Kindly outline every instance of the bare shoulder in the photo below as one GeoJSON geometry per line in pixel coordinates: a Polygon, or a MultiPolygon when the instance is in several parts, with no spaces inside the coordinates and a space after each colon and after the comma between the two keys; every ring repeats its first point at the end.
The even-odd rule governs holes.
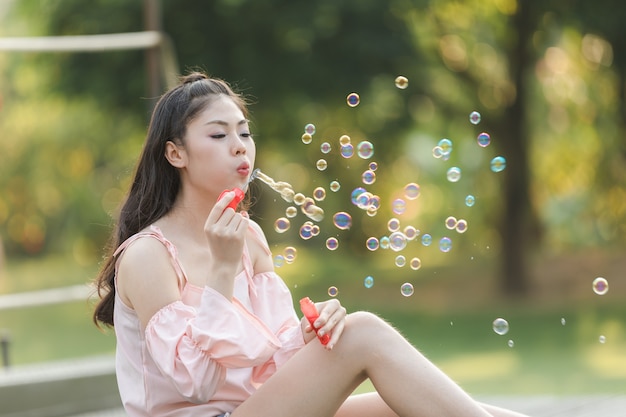
{"type": "Polygon", "coordinates": [[[273,271],[273,262],[266,237],[262,229],[257,223],[250,219],[249,223],[251,230],[248,231],[248,247],[254,268],[255,273],[259,273],[273,271]]]}
{"type": "Polygon", "coordinates": [[[168,262],[169,255],[167,249],[164,244],[155,238],[148,236],[137,238],[134,242],[130,243],[120,256],[119,265],[120,270],[129,270],[150,268],[162,261],[168,262]]]}
{"type": "Polygon", "coordinates": [[[117,278],[117,287],[121,298],[127,305],[135,309],[144,325],[151,316],[160,308],[179,298],[180,294],[176,273],[172,265],[170,255],[164,244],[153,237],[146,236],[137,239],[128,246],[120,256],[117,278]]]}
{"type": "Polygon", "coordinates": [[[254,231],[249,231],[249,233],[253,233],[255,234],[257,239],[259,239],[267,246],[269,246],[264,232],[260,225],[258,223],[251,219],[249,219],[249,223],[250,227],[254,231]]]}

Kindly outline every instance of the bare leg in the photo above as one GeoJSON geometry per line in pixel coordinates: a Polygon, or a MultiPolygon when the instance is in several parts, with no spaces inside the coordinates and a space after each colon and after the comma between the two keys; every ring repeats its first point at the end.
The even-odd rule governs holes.
{"type": "Polygon", "coordinates": [[[394,329],[375,315],[361,312],[348,315],[345,329],[339,341],[332,351],[324,350],[317,341],[312,341],[293,357],[254,394],[234,411],[232,417],[332,417],[341,408],[337,415],[341,417],[392,417],[396,416],[409,417],[491,417],[520,416],[516,414],[490,414],[421,354],[394,329]],[[370,378],[379,395],[361,396],[365,399],[350,399],[345,406],[341,407],[353,390],[366,378],[370,378]],[[376,398],[382,398],[389,408],[384,408],[382,400],[376,398]]]}
{"type": "MultiPolygon", "coordinates": [[[[377,392],[372,392],[349,396],[335,415],[335,417],[362,417],[366,416],[383,417],[398,417],[381,398],[377,392]]],[[[522,414],[490,405],[478,403],[482,407],[494,417],[527,417],[522,414]]]]}

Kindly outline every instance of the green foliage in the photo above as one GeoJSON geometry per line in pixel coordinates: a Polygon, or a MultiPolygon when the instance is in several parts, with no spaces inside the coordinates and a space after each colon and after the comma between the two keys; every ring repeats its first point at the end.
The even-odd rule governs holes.
{"type": "MultiPolygon", "coordinates": [[[[420,214],[413,221],[435,228],[448,213],[463,210],[459,200],[472,190],[479,190],[482,204],[473,209],[471,228],[478,233],[477,242],[494,236],[497,215],[504,207],[501,195],[502,181],[484,169],[491,155],[507,149],[517,136],[509,128],[512,101],[523,95],[526,114],[524,125],[528,136],[530,213],[536,213],[545,239],[552,248],[623,243],[622,229],[626,215],[626,194],[618,184],[625,178],[620,142],[622,97],[616,93],[621,77],[614,18],[603,28],[581,2],[566,15],[558,2],[530,2],[532,38],[525,40],[531,61],[527,67],[517,68],[515,19],[521,5],[513,0],[471,1],[321,1],[305,3],[282,1],[223,0],[211,2],[161,1],[164,31],[173,39],[182,72],[197,67],[231,82],[254,99],[254,129],[259,148],[259,166],[277,179],[291,181],[304,193],[339,177],[345,192],[358,185],[361,162],[335,160],[324,174],[314,171],[321,139],[336,144],[340,135],[349,134],[355,143],[367,138],[376,144],[375,158],[381,168],[376,188],[388,200],[408,181],[418,181],[433,196],[420,200],[420,214]],[[463,185],[447,183],[443,166],[429,156],[432,148],[443,136],[452,139],[456,147],[450,162],[463,167],[463,185]],[[467,113],[480,109],[484,119],[479,128],[494,133],[490,151],[480,153],[471,147],[478,130],[467,123],[467,113]],[[316,142],[307,148],[299,142],[304,124],[317,125],[316,142]],[[409,78],[410,88],[401,91],[393,87],[393,80],[399,73],[409,78]],[[362,103],[354,109],[345,105],[346,94],[358,91],[362,103]],[[528,90],[515,91],[514,75],[522,70],[528,90]],[[284,167],[292,167],[303,176],[294,175],[284,167]]],[[[1,139],[9,162],[1,166],[0,229],[9,252],[37,252],[52,248],[101,247],[138,151],[147,116],[143,51],[64,54],[0,53],[0,70],[7,81],[0,87],[3,103],[0,119],[1,139]]],[[[144,29],[140,2],[67,0],[56,2],[26,0],[13,3],[2,30],[4,35],[73,35],[138,31],[144,29]]],[[[366,220],[374,226],[353,227],[354,252],[362,252],[362,237],[383,231],[390,208],[385,206],[378,218],[366,220]]],[[[278,213],[272,198],[263,197],[255,209],[267,230],[278,213]]],[[[329,212],[342,206],[328,199],[329,212]]],[[[506,155],[513,164],[517,155],[506,155]]]]}

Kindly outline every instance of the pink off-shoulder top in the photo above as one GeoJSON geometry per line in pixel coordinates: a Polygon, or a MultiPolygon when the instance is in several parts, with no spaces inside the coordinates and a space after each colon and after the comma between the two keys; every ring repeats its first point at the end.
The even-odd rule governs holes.
{"type": "MultiPolygon", "coordinates": [[[[148,230],[138,233],[122,243],[115,253],[118,264],[126,248],[139,238],[155,238],[167,248],[179,281],[181,299],[164,307],[153,316],[144,332],[134,310],[125,304],[116,292],[114,312],[114,328],[117,339],[116,356],[117,381],[122,401],[128,416],[213,416],[232,411],[251,394],[304,344],[299,320],[294,309],[291,294],[282,279],[274,272],[254,274],[247,246],[243,250],[243,271],[235,278],[233,299],[229,300],[208,286],[202,288],[189,283],[178,257],[176,247],[166,239],[159,228],[152,226],[148,230]]],[[[269,254],[269,249],[255,229],[251,228],[253,238],[259,241],[269,254]]]]}

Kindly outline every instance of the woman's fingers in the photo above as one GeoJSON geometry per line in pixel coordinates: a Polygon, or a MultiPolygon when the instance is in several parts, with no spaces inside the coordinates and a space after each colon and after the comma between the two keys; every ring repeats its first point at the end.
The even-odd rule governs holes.
{"type": "Polygon", "coordinates": [[[340,304],[338,300],[334,299],[323,303],[319,303],[318,309],[320,316],[316,321],[316,326],[318,329],[318,335],[330,334],[331,338],[326,347],[331,348],[339,339],[343,330],[345,325],[346,309],[340,304]]]}

